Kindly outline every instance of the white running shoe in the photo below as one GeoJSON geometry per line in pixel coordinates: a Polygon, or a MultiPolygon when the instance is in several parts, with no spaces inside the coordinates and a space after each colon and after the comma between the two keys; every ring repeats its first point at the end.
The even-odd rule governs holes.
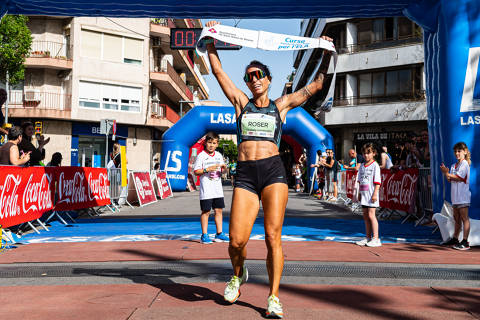
{"type": "Polygon", "coordinates": [[[266,315],[267,318],[283,318],[283,310],[282,305],[279,300],[279,298],[272,294],[268,297],[267,302],[268,300],[268,305],[266,315]]]}
{"type": "Polygon", "coordinates": [[[359,246],[364,246],[371,240],[367,238],[365,238],[363,239],[354,243],[359,246]]]}
{"type": "Polygon", "coordinates": [[[232,304],[235,303],[241,294],[240,290],[240,286],[248,281],[248,270],[244,265],[243,267],[243,272],[242,277],[232,276],[231,280],[228,282],[224,292],[224,299],[232,304]]]}
{"type": "Polygon", "coordinates": [[[379,238],[373,238],[365,244],[367,245],[365,246],[372,247],[378,247],[382,246],[382,244],[379,238]]]}

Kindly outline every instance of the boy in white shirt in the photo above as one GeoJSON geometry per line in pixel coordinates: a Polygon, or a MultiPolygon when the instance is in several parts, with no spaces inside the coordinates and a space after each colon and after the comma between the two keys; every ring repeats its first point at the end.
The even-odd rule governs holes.
{"type": "Polygon", "coordinates": [[[197,157],[194,166],[194,173],[200,177],[200,191],[201,225],[202,231],[201,242],[204,244],[211,244],[212,242],[207,233],[208,225],[208,220],[212,207],[215,212],[215,221],[217,232],[215,236],[215,242],[220,242],[229,241],[229,238],[222,231],[223,216],[222,213],[224,206],[225,208],[221,176],[222,170],[226,170],[226,166],[222,154],[216,151],[219,140],[219,135],[213,132],[209,132],[206,136],[204,144],[204,149],[197,157]]]}
{"type": "Polygon", "coordinates": [[[372,143],[367,143],[362,148],[363,157],[365,158],[365,163],[361,164],[358,172],[358,176],[357,180],[359,184],[359,188],[358,199],[362,206],[366,232],[366,238],[355,243],[358,245],[372,247],[379,247],[382,245],[379,237],[379,230],[378,221],[376,217],[376,208],[379,207],[379,191],[381,183],[381,173],[379,164],[373,159],[376,155],[376,149],[372,143]]]}

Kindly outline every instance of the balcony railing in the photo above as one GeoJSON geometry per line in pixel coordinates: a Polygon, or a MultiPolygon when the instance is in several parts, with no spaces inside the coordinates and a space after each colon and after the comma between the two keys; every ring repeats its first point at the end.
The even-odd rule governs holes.
{"type": "Polygon", "coordinates": [[[173,67],[172,67],[170,63],[167,63],[167,73],[169,76],[185,94],[189,100],[193,100],[193,94],[182,79],[180,77],[173,67]]]}
{"type": "Polygon", "coordinates": [[[348,97],[334,100],[334,107],[350,106],[354,106],[368,104],[392,103],[395,102],[420,101],[425,101],[425,91],[417,91],[415,92],[403,93],[399,93],[394,95],[372,96],[352,97],[348,97]]]}
{"type": "Polygon", "coordinates": [[[348,45],[344,47],[340,47],[337,49],[339,54],[352,53],[389,48],[421,43],[423,42],[423,38],[418,36],[413,37],[408,37],[400,39],[385,39],[366,44],[362,44],[348,45]]]}
{"type": "Polygon", "coordinates": [[[176,123],[180,118],[180,117],[177,112],[176,112],[166,104],[161,104],[160,102],[156,101],[152,101],[151,104],[151,117],[154,118],[159,118],[166,119],[173,123],[176,123]]]}
{"type": "Polygon", "coordinates": [[[72,46],[62,43],[47,41],[33,41],[32,44],[31,50],[29,54],[29,58],[52,58],[66,60],[72,60],[72,46]]]}
{"type": "Polygon", "coordinates": [[[174,19],[166,18],[151,18],[151,22],[152,24],[156,24],[162,26],[171,28],[175,28],[176,26],[174,19]]]}
{"type": "Polygon", "coordinates": [[[71,110],[71,95],[67,94],[55,93],[47,92],[43,92],[39,90],[34,90],[24,89],[24,91],[14,90],[9,90],[9,108],[41,109],[50,110],[71,110]]]}

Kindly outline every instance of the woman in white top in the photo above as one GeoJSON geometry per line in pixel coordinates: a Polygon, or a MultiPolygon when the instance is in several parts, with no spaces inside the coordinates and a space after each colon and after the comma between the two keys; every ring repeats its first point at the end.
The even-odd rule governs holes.
{"type": "Polygon", "coordinates": [[[453,248],[459,250],[469,250],[470,248],[468,241],[468,238],[470,230],[470,223],[468,215],[468,209],[470,205],[471,195],[469,188],[469,184],[471,157],[467,145],[463,142],[458,142],[453,148],[457,162],[452,165],[450,171],[442,162],[440,169],[447,179],[447,181],[451,183],[451,198],[453,209],[455,224],[454,234],[451,239],[444,243],[446,245],[453,245],[453,248]],[[463,239],[460,243],[458,240],[459,235],[463,225],[463,239]]]}
{"type": "Polygon", "coordinates": [[[390,169],[393,165],[391,158],[392,157],[388,154],[387,147],[388,146],[383,145],[382,148],[381,159],[381,163],[380,168],[383,169],[390,169]]]}

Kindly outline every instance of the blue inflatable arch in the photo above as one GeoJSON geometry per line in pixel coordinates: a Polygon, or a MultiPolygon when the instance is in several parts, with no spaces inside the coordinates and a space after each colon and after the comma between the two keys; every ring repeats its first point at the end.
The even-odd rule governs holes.
{"type": "MultiPolygon", "coordinates": [[[[210,130],[222,134],[232,134],[236,133],[236,117],[234,107],[228,107],[198,106],[191,110],[173,126],[164,133],[162,140],[163,140],[160,167],[166,170],[170,179],[171,186],[174,191],[183,191],[186,189],[189,157],[189,148],[210,130]]],[[[290,135],[307,149],[307,155],[310,163],[314,163],[316,159],[316,154],[317,150],[325,151],[326,148],[332,148],[333,144],[333,139],[329,132],[324,128],[302,108],[296,108],[288,113],[283,126],[283,133],[290,135]]]]}
{"type": "Polygon", "coordinates": [[[450,200],[450,185],[443,180],[439,167],[442,162],[449,164],[455,162],[452,147],[457,141],[465,141],[470,148],[473,158],[470,180],[472,199],[470,215],[474,218],[480,219],[480,187],[478,175],[480,164],[480,139],[474,137],[480,137],[480,85],[477,85],[480,49],[480,1],[476,0],[278,0],[230,0],[227,6],[223,0],[117,0],[113,2],[104,2],[95,0],[71,0],[67,1],[51,0],[6,0],[0,6],[0,15],[9,14],[64,16],[150,17],[201,18],[258,18],[262,19],[277,18],[381,17],[405,15],[423,27],[424,31],[428,124],[430,139],[433,203],[435,212],[439,212],[442,206],[444,197],[450,200]]]}

